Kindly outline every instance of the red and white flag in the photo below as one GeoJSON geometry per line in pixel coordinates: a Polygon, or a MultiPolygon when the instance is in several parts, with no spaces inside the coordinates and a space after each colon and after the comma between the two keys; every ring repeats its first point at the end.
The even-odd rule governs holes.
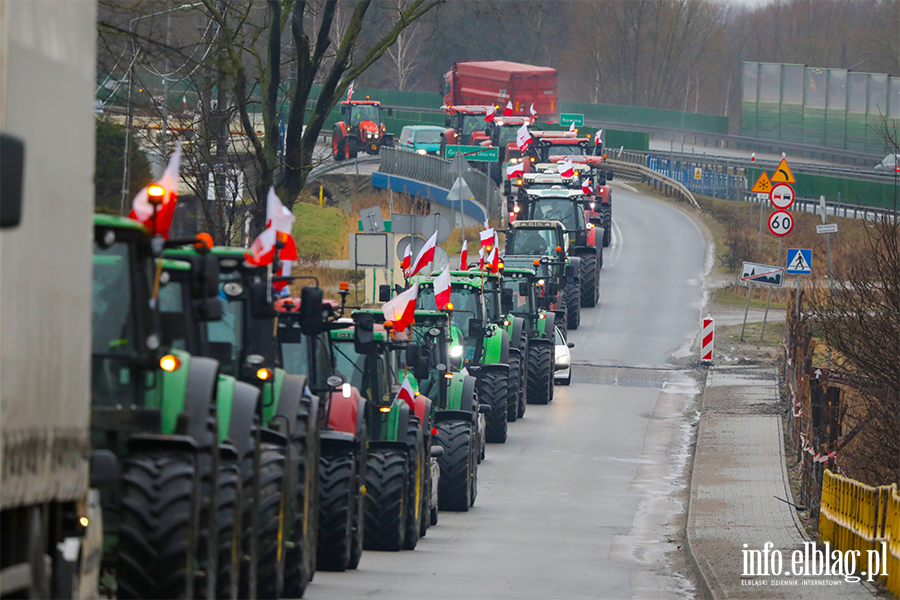
{"type": "Polygon", "coordinates": [[[351,82],[351,83],[348,88],[347,101],[351,101],[353,92],[354,90],[354,83],[356,82],[351,82]]]}
{"type": "Polygon", "coordinates": [[[253,242],[250,247],[250,251],[247,255],[247,262],[254,265],[260,266],[264,266],[272,263],[274,259],[277,233],[274,227],[269,227],[260,234],[253,242]]]}
{"type": "Polygon", "coordinates": [[[485,260],[485,266],[489,268],[491,273],[497,273],[499,270],[499,249],[495,245],[485,260]]]}
{"type": "Polygon", "coordinates": [[[575,123],[573,120],[570,124],[568,131],[571,132],[575,132],[575,123]]]}
{"type": "Polygon", "coordinates": [[[435,302],[438,310],[443,309],[450,301],[451,293],[451,289],[449,265],[447,265],[434,281],[435,302]]]}
{"type": "Polygon", "coordinates": [[[493,122],[495,118],[495,110],[493,106],[488,106],[490,107],[485,107],[487,108],[487,112],[484,118],[485,123],[486,122],[493,122]]]}
{"type": "Polygon", "coordinates": [[[754,162],[755,160],[755,153],[754,151],[751,155],[751,162],[754,162]]]}
{"type": "Polygon", "coordinates": [[[463,271],[468,271],[467,256],[467,242],[468,241],[464,240],[462,247],[460,259],[460,265],[459,269],[463,271]]]}
{"type": "Polygon", "coordinates": [[[437,234],[437,230],[429,239],[418,254],[410,270],[409,277],[416,275],[420,271],[427,265],[433,261],[435,252],[437,234]]]}
{"type": "Polygon", "coordinates": [[[595,145],[600,145],[602,140],[601,139],[603,129],[598,129],[595,135],[595,145]]]}
{"type": "Polygon", "coordinates": [[[481,232],[480,233],[480,237],[481,247],[485,247],[493,244],[495,236],[495,230],[492,228],[488,228],[481,232]]]}
{"type": "Polygon", "coordinates": [[[574,165],[568,158],[565,162],[557,164],[557,169],[559,174],[563,177],[574,177],[574,165]]]}
{"type": "Polygon", "coordinates": [[[527,125],[523,124],[517,132],[517,138],[516,142],[520,152],[524,153],[528,146],[533,144],[533,140],[531,135],[528,130],[527,125]]]}
{"type": "Polygon", "coordinates": [[[479,270],[483,269],[484,268],[485,260],[484,249],[482,246],[479,251],[479,255],[480,259],[479,264],[479,270]]]}
{"type": "Polygon", "coordinates": [[[506,117],[511,116],[513,116],[513,105],[511,101],[508,101],[506,106],[504,109],[502,116],[506,117]]]}
{"type": "Polygon", "coordinates": [[[395,399],[396,400],[401,400],[405,401],[412,411],[415,409],[415,393],[412,388],[409,377],[409,374],[407,373],[399,390],[395,399]]]}
{"type": "Polygon", "coordinates": [[[399,294],[394,298],[383,305],[382,310],[386,320],[392,322],[394,331],[401,332],[405,330],[407,326],[413,322],[418,289],[418,284],[415,284],[409,289],[399,294]]]}
{"type": "Polygon", "coordinates": [[[169,231],[177,202],[178,192],[180,163],[182,151],[181,141],[177,141],[176,147],[162,176],[156,184],[164,189],[163,202],[154,211],[154,207],[149,201],[148,186],[139,191],[133,201],[133,206],[128,218],[138,220],[152,230],[150,235],[159,235],[168,240],[169,231]]]}
{"type": "Polygon", "coordinates": [[[593,192],[590,179],[584,179],[581,183],[583,193],[588,194],[593,194],[593,192]]]}
{"type": "Polygon", "coordinates": [[[510,180],[525,176],[524,175],[524,167],[523,163],[518,163],[510,166],[506,168],[507,175],[507,179],[510,180]]]}
{"type": "Polygon", "coordinates": [[[531,117],[535,117],[537,114],[536,110],[534,109],[534,105],[535,104],[531,103],[529,110],[531,117]]]}
{"type": "Polygon", "coordinates": [[[183,105],[186,111],[188,109],[187,100],[185,95],[183,95],[182,100],[183,105]]]}
{"type": "Polygon", "coordinates": [[[412,244],[410,243],[406,248],[402,261],[400,266],[404,274],[406,274],[411,264],[412,255],[411,254],[411,248],[412,244]]]}
{"type": "MultiPolygon", "coordinates": [[[[282,262],[281,271],[276,275],[290,276],[292,262],[298,258],[295,241],[291,233],[295,217],[292,212],[282,205],[273,187],[270,187],[267,198],[267,227],[274,227],[276,234],[276,241],[281,242],[283,246],[279,253],[279,257],[282,262]]],[[[279,282],[274,285],[279,289],[286,286],[287,282],[279,282]]]]}

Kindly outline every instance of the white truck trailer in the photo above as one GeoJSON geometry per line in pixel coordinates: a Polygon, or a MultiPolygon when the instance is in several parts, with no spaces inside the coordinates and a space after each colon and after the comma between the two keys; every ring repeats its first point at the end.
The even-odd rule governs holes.
{"type": "Polygon", "coordinates": [[[89,490],[92,230],[94,151],[94,115],[96,7],[95,0],[0,0],[0,223],[0,473],[0,596],[43,598],[96,596],[102,537],[97,495],[89,490]]]}

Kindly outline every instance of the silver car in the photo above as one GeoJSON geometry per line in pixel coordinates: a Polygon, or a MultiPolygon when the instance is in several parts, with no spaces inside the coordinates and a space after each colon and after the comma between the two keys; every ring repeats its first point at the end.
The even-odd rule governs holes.
{"type": "Polygon", "coordinates": [[[560,329],[556,326],[555,331],[555,371],[554,376],[555,382],[561,385],[569,385],[572,379],[571,358],[570,349],[575,347],[574,343],[567,342],[560,329]]]}
{"type": "Polygon", "coordinates": [[[890,154],[885,157],[883,161],[874,167],[874,170],[878,171],[895,172],[900,172],[900,154],[890,154]]]}

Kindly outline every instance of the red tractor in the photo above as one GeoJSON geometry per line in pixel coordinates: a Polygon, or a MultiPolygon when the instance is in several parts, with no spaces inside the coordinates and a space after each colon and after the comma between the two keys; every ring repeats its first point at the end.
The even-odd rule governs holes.
{"type": "Polygon", "coordinates": [[[484,119],[491,107],[483,106],[458,105],[443,108],[447,114],[445,126],[450,128],[447,133],[447,145],[480,145],[489,139],[484,130],[488,125],[484,119]]]}
{"type": "MultiPolygon", "coordinates": [[[[393,134],[386,133],[385,126],[381,120],[381,107],[380,102],[366,99],[358,101],[349,100],[341,102],[341,121],[335,123],[333,130],[332,151],[334,160],[340,161],[346,158],[356,158],[360,151],[374,155],[378,154],[382,146],[392,147],[394,145],[393,134]]],[[[392,116],[392,109],[388,108],[388,116],[392,116]]]]}

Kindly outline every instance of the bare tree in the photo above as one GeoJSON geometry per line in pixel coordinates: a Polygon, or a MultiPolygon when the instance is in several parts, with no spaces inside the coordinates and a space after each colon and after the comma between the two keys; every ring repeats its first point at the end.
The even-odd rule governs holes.
{"type": "MultiPolygon", "coordinates": [[[[418,68],[423,47],[422,21],[418,21],[402,31],[397,37],[396,43],[387,50],[387,56],[392,66],[392,80],[401,91],[409,89],[410,80],[418,68]]],[[[401,17],[411,0],[395,0],[390,9],[390,23],[401,17]]]]}

